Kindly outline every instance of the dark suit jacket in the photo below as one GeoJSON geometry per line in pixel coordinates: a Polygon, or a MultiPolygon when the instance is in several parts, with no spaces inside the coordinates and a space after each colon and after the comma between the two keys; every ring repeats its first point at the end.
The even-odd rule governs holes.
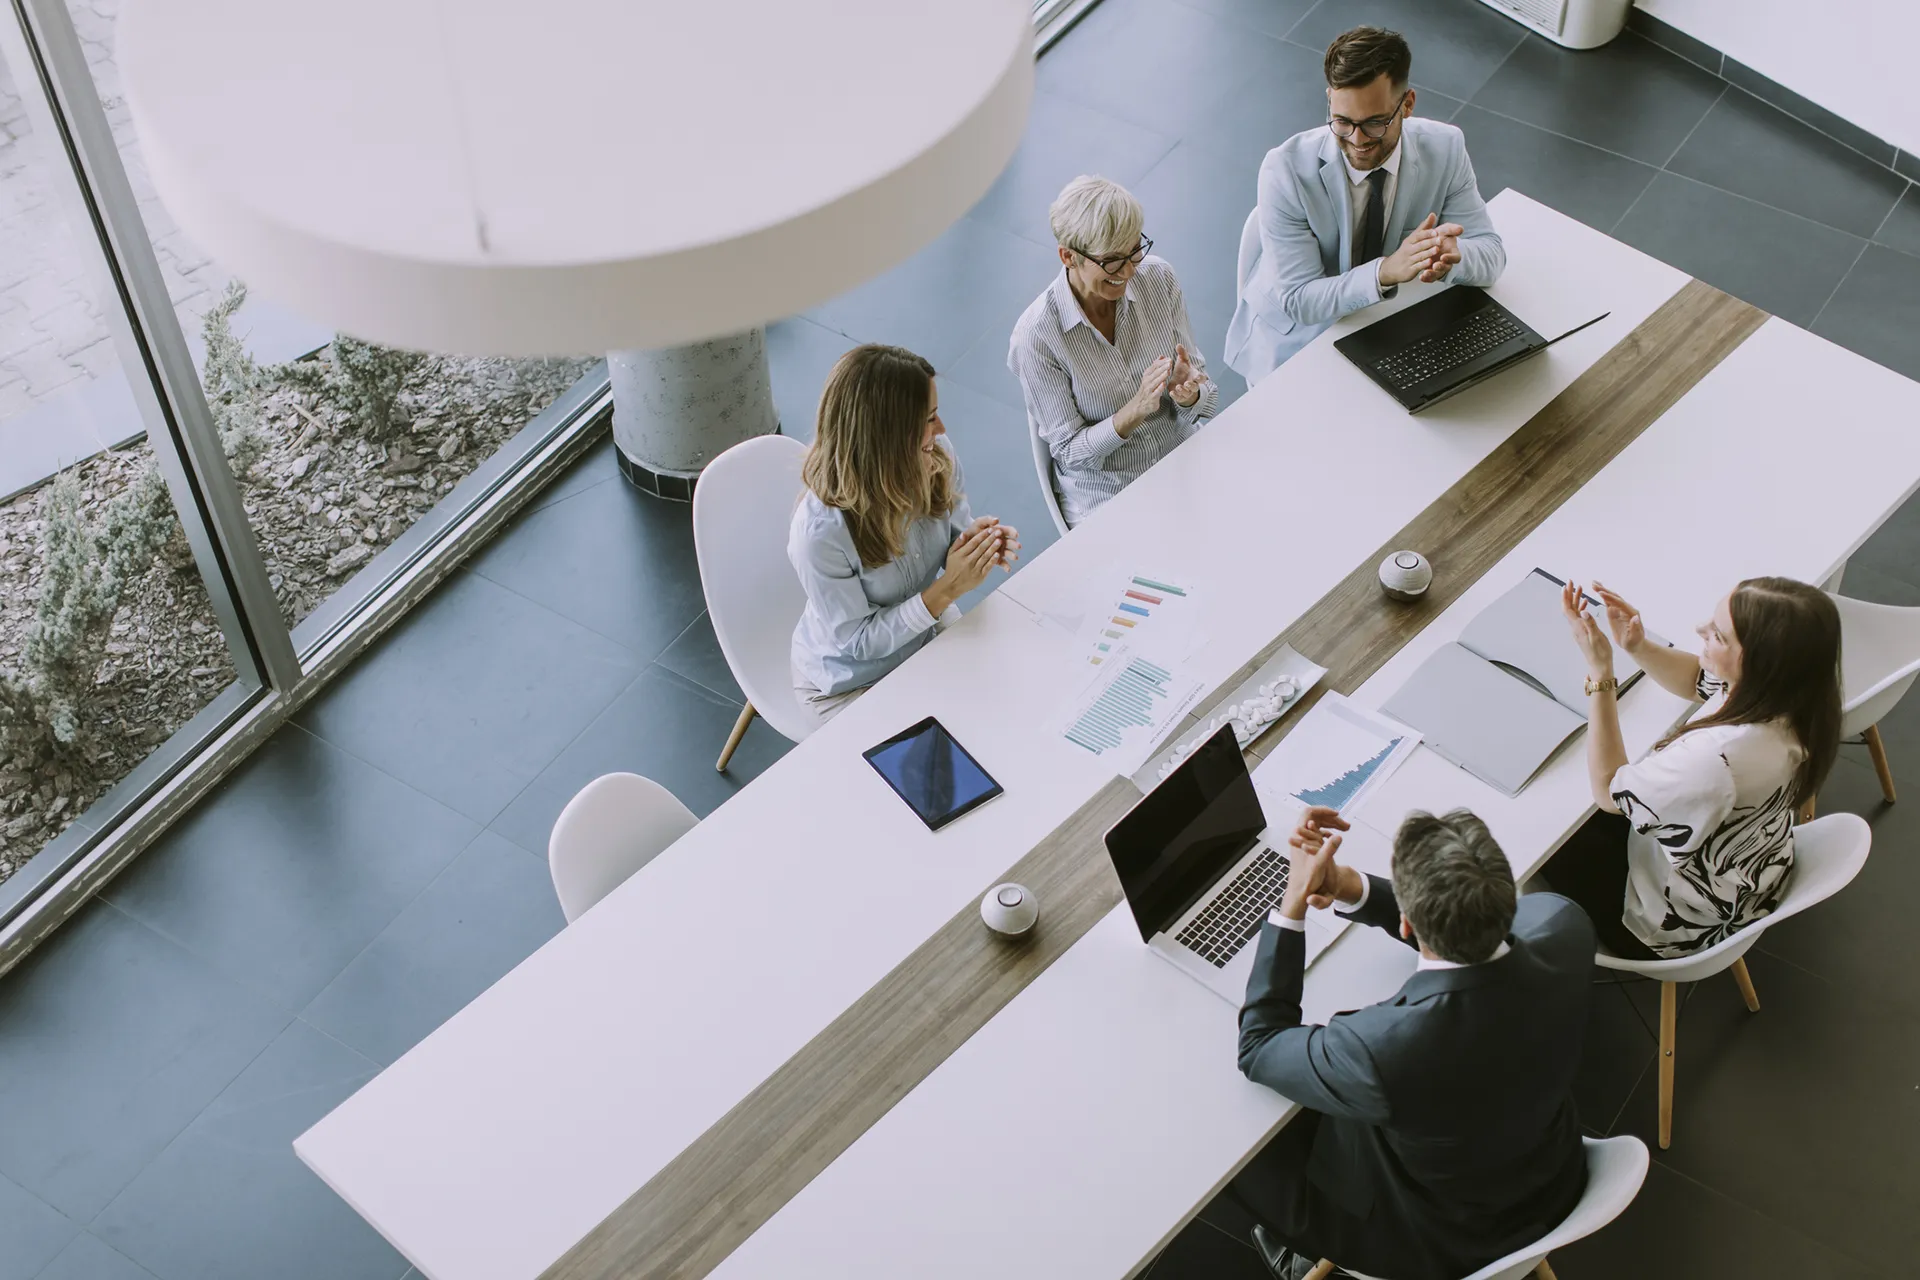
{"type": "MultiPolygon", "coordinates": [[[[1240,1022],[1239,1066],[1248,1077],[1321,1114],[1306,1172],[1310,1182],[1351,1218],[1335,1234],[1359,1234],[1359,1239],[1331,1239],[1316,1225],[1311,1243],[1335,1261],[1395,1280],[1455,1280],[1558,1226],[1585,1190],[1586,1168],[1571,1085],[1581,1056],[1595,943],[1593,927],[1579,906],[1555,894],[1534,894],[1520,898],[1506,956],[1477,966],[1416,972],[1390,1001],[1334,1017],[1325,1027],[1301,1025],[1305,935],[1264,925],[1240,1022]]],[[[1397,933],[1400,913],[1390,882],[1371,877],[1368,901],[1352,918],[1397,933]]]]}

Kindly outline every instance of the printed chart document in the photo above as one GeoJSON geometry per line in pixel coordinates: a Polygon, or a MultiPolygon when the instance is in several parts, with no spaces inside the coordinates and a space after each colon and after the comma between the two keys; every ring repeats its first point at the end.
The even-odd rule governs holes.
{"type": "Polygon", "coordinates": [[[1177,664],[1189,656],[1197,633],[1197,610],[1194,588],[1165,574],[1115,570],[1099,590],[1088,597],[1085,611],[1076,626],[1076,666],[1095,669],[1128,653],[1147,652],[1177,664]]]}
{"type": "Polygon", "coordinates": [[[1185,755],[1196,749],[1224,724],[1233,722],[1242,748],[1291,711],[1325,674],[1327,669],[1309,660],[1284,643],[1258,670],[1212,707],[1210,715],[1186,735],[1186,741],[1171,740],[1132,777],[1143,793],[1151,791],[1185,755]]]}
{"type": "Polygon", "coordinates": [[[1325,806],[1346,812],[1355,808],[1403,763],[1421,741],[1421,733],[1385,716],[1363,710],[1338,693],[1327,692],[1252,774],[1257,790],[1296,807],[1325,806]]]}
{"type": "Polygon", "coordinates": [[[1072,745],[1111,762],[1116,774],[1129,775],[1137,771],[1198,701],[1205,688],[1200,680],[1179,674],[1141,654],[1131,653],[1102,660],[1056,726],[1072,745]]]}

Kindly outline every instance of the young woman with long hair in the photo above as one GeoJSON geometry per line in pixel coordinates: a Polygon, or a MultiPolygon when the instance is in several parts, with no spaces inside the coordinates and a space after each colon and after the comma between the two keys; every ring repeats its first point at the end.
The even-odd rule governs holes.
{"type": "Polygon", "coordinates": [[[939,628],[958,618],[957,598],[981,584],[995,565],[1010,569],[1018,554],[1017,531],[989,515],[973,519],[964,491],[963,476],[940,419],[934,369],[926,360],[903,348],[874,344],[853,348],[836,363],[822,392],[814,441],[803,464],[804,493],[791,520],[788,553],[807,594],[807,606],[794,632],[791,657],[795,685],[803,703],[824,721],[926,643],[939,628]]]}
{"type": "Polygon", "coordinates": [[[1744,580],[1716,605],[1711,620],[1698,629],[1703,642],[1699,655],[1648,642],[1638,610],[1612,590],[1594,583],[1613,642],[1590,613],[1576,583],[1566,587],[1562,606],[1590,672],[1587,759],[1598,814],[1556,854],[1545,871],[1550,886],[1583,904],[1608,950],[1627,958],[1671,958],[1704,949],[1765,915],[1779,903],[1792,867],[1794,817],[1825,779],[1836,758],[1840,723],[1840,620],[1831,598],[1813,586],[1786,578],[1761,577],[1744,580]],[[1708,699],[1703,712],[1630,764],[1623,744],[1613,690],[1613,643],[1618,643],[1659,685],[1679,695],[1708,699]]]}

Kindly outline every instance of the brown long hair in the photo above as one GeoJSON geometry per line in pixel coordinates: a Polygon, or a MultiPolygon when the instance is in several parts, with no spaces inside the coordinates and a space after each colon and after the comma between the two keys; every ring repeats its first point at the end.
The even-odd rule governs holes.
{"type": "Polygon", "coordinates": [[[841,511],[862,563],[871,568],[898,558],[904,551],[906,529],[914,518],[949,516],[957,502],[953,462],[946,449],[935,448],[931,469],[921,446],[932,401],[935,370],[923,357],[900,347],[869,343],[843,354],[829,374],[819,404],[815,439],[803,463],[802,481],[823,504],[841,511]]]}
{"type": "Polygon", "coordinates": [[[1799,808],[1818,791],[1836,759],[1841,718],[1841,623],[1835,604],[1821,589],[1786,577],[1757,577],[1740,582],[1729,599],[1729,610],[1741,655],[1741,673],[1719,711],[1688,724],[1659,742],[1657,751],[1692,730],[1718,725],[1739,725],[1785,720],[1807,754],[1794,778],[1793,806],[1799,808]]]}

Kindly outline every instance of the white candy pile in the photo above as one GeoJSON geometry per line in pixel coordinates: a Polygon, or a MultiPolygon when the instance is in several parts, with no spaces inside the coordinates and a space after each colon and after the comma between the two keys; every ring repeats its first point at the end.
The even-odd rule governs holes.
{"type": "Polygon", "coordinates": [[[1259,686],[1255,696],[1217,714],[1195,738],[1178,746],[1159,769],[1158,777],[1163,780],[1198,746],[1211,738],[1224,725],[1232,723],[1239,746],[1244,749],[1257,735],[1279,718],[1286,705],[1300,693],[1300,683],[1291,676],[1281,676],[1273,682],[1259,686]]]}

